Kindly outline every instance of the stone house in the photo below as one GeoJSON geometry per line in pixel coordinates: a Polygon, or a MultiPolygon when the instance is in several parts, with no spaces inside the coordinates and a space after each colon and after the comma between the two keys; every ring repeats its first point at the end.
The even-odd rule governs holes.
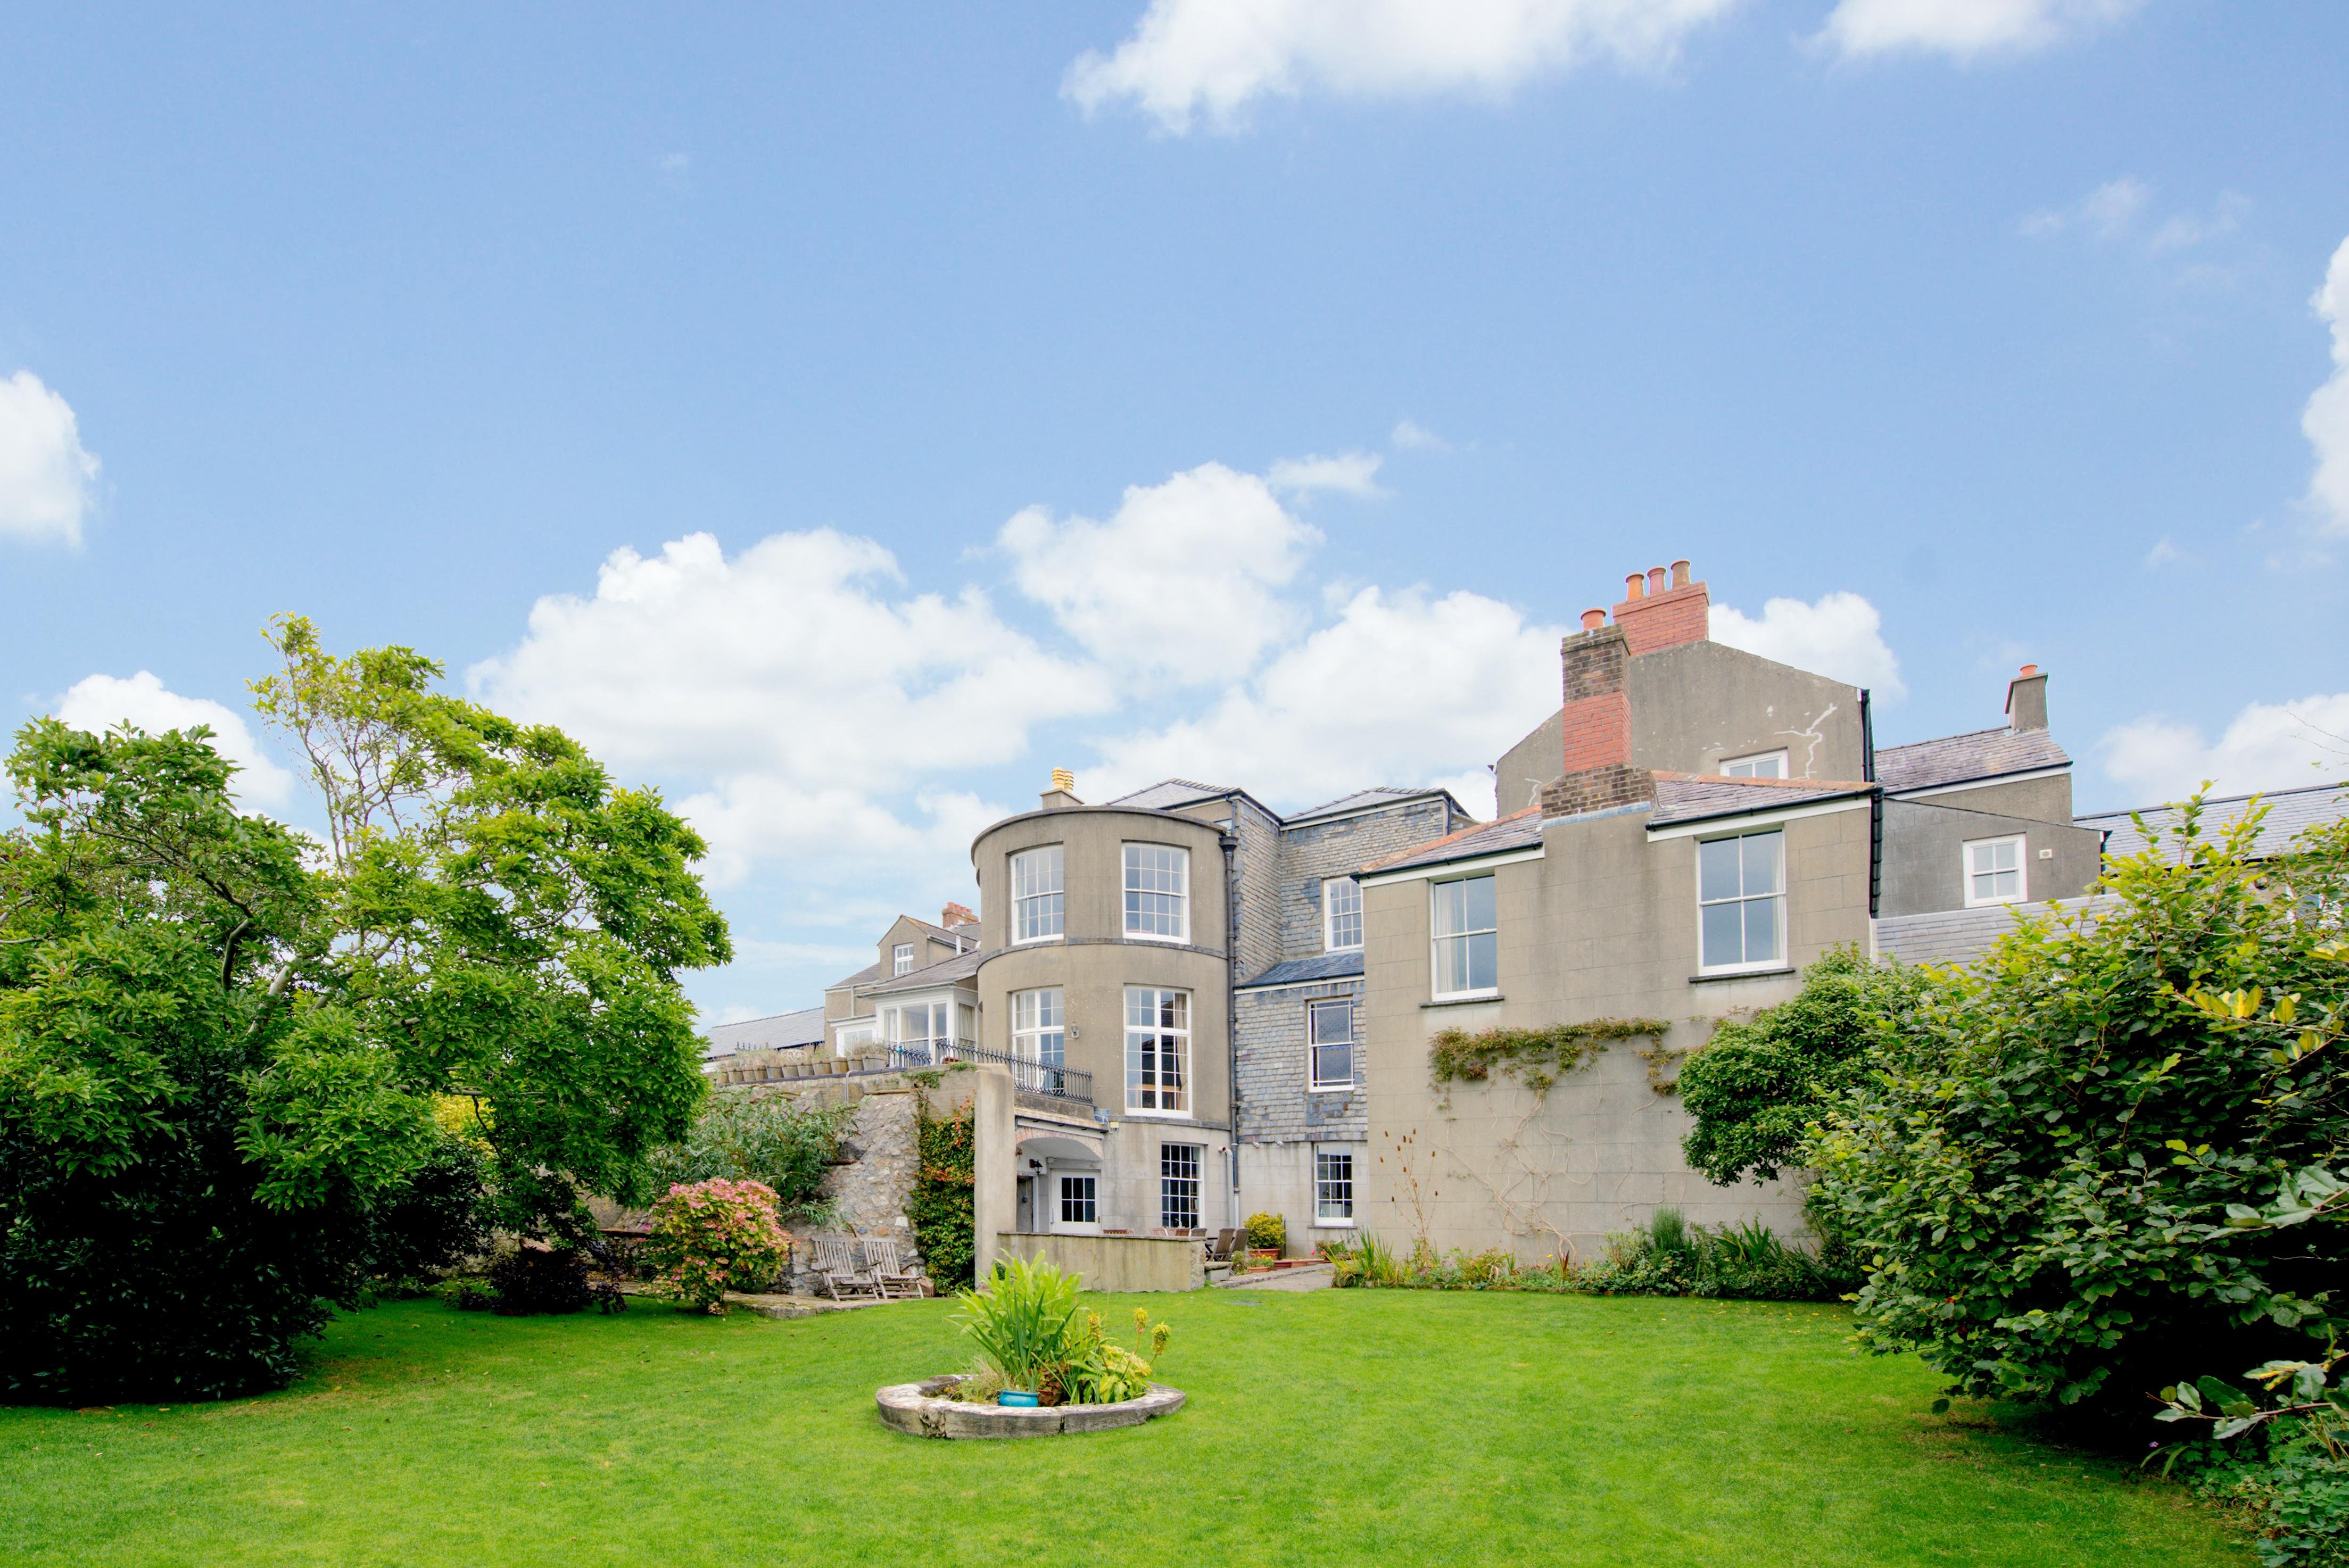
{"type": "Polygon", "coordinates": [[[1562,646],[1562,704],[1495,766],[1506,816],[1362,867],[1365,1085],[1371,1159],[1358,1184],[1363,1222],[1402,1243],[1506,1249],[1526,1258],[1582,1252],[1668,1202],[1701,1223],[1762,1218],[1788,1233],[1801,1229],[1799,1193],[1787,1182],[1720,1189],[1690,1171],[1679,1152],[1688,1119],[1670,1092],[1677,1064],[1719,1024],[1793,996],[1802,966],[1843,943],[1874,953],[1884,917],[2078,896],[2097,873],[2100,834],[2072,822],[2069,759],[2046,730],[2046,676],[2029,666],[2009,686],[2006,727],[1877,750],[1867,691],[1710,641],[1708,589],[1682,562],[1631,576],[1613,613],[1593,609],[1562,646]],[[1430,1049],[1438,1034],[1608,1022],[1653,1021],[1653,1034],[1619,1041],[1545,1086],[1501,1073],[1484,1082],[1433,1082],[1430,1049]]]}

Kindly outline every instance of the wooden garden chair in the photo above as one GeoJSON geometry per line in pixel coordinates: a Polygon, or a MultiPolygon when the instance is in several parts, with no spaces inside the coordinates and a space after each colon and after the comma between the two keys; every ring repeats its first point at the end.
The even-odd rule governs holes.
{"type": "Polygon", "coordinates": [[[1233,1256],[1241,1233],[1233,1227],[1219,1231],[1206,1245],[1206,1261],[1212,1263],[1228,1263],[1233,1256]]]}
{"type": "Polygon", "coordinates": [[[863,1297],[883,1298],[883,1288],[866,1271],[858,1258],[858,1249],[853,1238],[837,1235],[819,1235],[812,1238],[814,1253],[814,1271],[825,1293],[836,1300],[863,1297]]]}
{"type": "Polygon", "coordinates": [[[885,1237],[861,1237],[857,1243],[868,1275],[885,1299],[919,1297],[923,1293],[922,1276],[907,1270],[901,1260],[895,1239],[885,1237]]]}

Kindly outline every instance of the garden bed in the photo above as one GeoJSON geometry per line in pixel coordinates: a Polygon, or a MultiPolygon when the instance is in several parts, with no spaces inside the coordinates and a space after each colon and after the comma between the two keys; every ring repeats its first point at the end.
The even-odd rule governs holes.
{"type": "Polygon", "coordinates": [[[1044,1437],[1136,1426],[1183,1408],[1186,1396],[1178,1389],[1154,1383],[1143,1398],[1116,1403],[1022,1408],[968,1403],[942,1396],[958,1378],[949,1376],[880,1388],[875,1400],[883,1422],[910,1435],[943,1439],[1044,1437]]]}

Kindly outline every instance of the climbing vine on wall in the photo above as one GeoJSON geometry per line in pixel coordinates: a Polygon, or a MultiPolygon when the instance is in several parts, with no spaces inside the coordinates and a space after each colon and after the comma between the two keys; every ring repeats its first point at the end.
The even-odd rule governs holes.
{"type": "Polygon", "coordinates": [[[908,1204],[908,1219],[930,1278],[941,1292],[968,1285],[972,1282],[975,1253],[975,1137],[971,1107],[967,1103],[942,1118],[932,1115],[925,1096],[916,1113],[919,1170],[908,1204]]]}
{"type": "Polygon", "coordinates": [[[1613,1040],[1646,1037],[1661,1039],[1670,1027],[1668,1021],[1652,1018],[1602,1018],[1538,1028],[1492,1028],[1472,1035],[1455,1027],[1436,1034],[1430,1049],[1431,1074],[1438,1084],[1486,1081],[1497,1073],[1515,1077],[1538,1095],[1544,1095],[1557,1078],[1588,1064],[1613,1040]]]}

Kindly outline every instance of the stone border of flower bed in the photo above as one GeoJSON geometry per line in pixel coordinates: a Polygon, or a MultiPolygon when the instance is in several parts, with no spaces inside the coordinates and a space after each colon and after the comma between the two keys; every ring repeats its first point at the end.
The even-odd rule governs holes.
{"type": "Polygon", "coordinates": [[[926,1394],[924,1390],[939,1387],[949,1379],[935,1378],[926,1381],[885,1387],[877,1391],[876,1405],[884,1423],[913,1436],[947,1439],[1042,1437],[1134,1426],[1183,1408],[1186,1396],[1178,1389],[1153,1383],[1144,1398],[1117,1403],[1025,1408],[967,1403],[926,1394]]]}

